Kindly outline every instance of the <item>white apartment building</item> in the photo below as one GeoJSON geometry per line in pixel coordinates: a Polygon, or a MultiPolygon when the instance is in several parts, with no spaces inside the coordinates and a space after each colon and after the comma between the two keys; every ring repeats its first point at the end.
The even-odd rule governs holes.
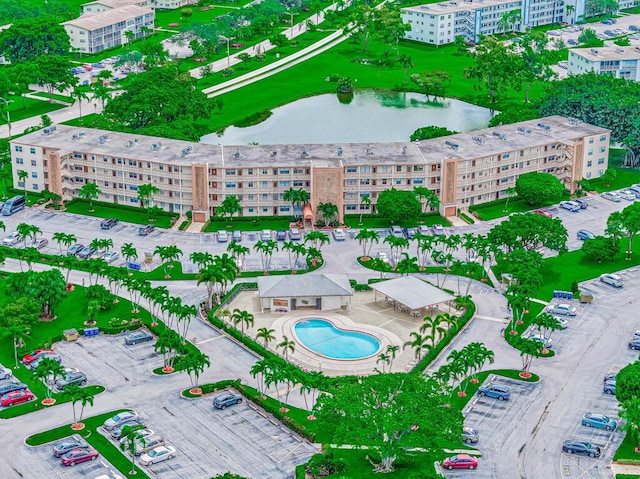
{"type": "Polygon", "coordinates": [[[109,131],[57,125],[13,139],[10,143],[14,187],[38,192],[50,190],[66,200],[75,197],[86,182],[96,182],[101,192],[98,199],[116,204],[138,205],[137,191],[141,184],[152,183],[161,190],[154,198],[155,204],[168,211],[181,212],[192,211],[195,221],[206,221],[227,196],[236,195],[242,206],[242,216],[290,216],[293,212],[291,203],[284,200],[284,192],[291,188],[303,189],[310,194],[310,209],[315,212],[318,204],[330,202],[338,206],[340,215],[374,211],[379,193],[391,188],[410,190],[417,186],[429,188],[441,199],[440,213],[453,217],[458,209],[506,197],[506,190],[514,186],[519,175],[534,171],[551,173],[559,178],[569,190],[575,191],[577,179],[599,177],[607,169],[610,131],[602,128],[558,116],[494,127],[419,142],[364,144],[251,145],[235,146],[213,145],[109,131]],[[367,194],[372,202],[371,206],[362,204],[361,198],[367,194]],[[22,170],[28,174],[24,183],[18,174],[22,170]]]}
{"type": "Polygon", "coordinates": [[[100,13],[122,7],[133,5],[143,7],[151,8],[151,0],[97,0],[81,5],[81,14],[90,13],[100,13]]]}
{"type": "Polygon", "coordinates": [[[144,26],[151,31],[154,27],[154,18],[155,14],[153,10],[135,5],[129,5],[95,13],[86,13],[76,19],[61,23],[70,37],[71,47],[85,53],[96,53],[109,48],[126,44],[128,40],[125,32],[129,31],[133,32],[135,38],[142,38],[145,34],[144,26]]]}
{"type": "Polygon", "coordinates": [[[579,75],[584,73],[593,71],[601,75],[612,75],[617,78],[622,78],[634,81],[640,81],[640,47],[634,46],[629,46],[625,47],[603,47],[587,49],[569,49],[568,72],[571,75],[579,75]]]}
{"type": "Polygon", "coordinates": [[[175,9],[191,5],[194,5],[198,3],[198,0],[152,0],[153,5],[155,9],[175,9]]]}

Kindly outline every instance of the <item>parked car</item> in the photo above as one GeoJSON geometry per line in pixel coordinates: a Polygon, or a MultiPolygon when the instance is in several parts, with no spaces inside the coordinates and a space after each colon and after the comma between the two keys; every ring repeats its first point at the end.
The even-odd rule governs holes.
{"type": "Polygon", "coordinates": [[[510,396],[510,391],[508,387],[501,385],[491,383],[485,386],[481,386],[478,390],[478,395],[481,397],[487,396],[488,397],[495,398],[499,400],[508,400],[510,396]]]}
{"type": "Polygon", "coordinates": [[[635,201],[637,197],[635,192],[631,190],[627,189],[628,190],[623,190],[616,193],[622,198],[628,201],[635,201]]]}
{"type": "Polygon", "coordinates": [[[413,239],[415,235],[417,232],[416,228],[410,227],[406,227],[408,228],[404,228],[404,234],[407,239],[413,239]]]}
{"type": "Polygon", "coordinates": [[[471,427],[468,426],[464,426],[463,429],[462,437],[462,441],[467,444],[474,444],[478,442],[479,440],[479,432],[475,429],[471,427]]]}
{"type": "Polygon", "coordinates": [[[49,243],[48,239],[44,238],[36,238],[38,239],[34,239],[31,245],[32,247],[38,249],[36,250],[40,250],[46,247],[49,243]]]}
{"type": "Polygon", "coordinates": [[[629,25],[628,27],[629,31],[631,31],[636,32],[640,30],[637,26],[633,25],[629,25]]]}
{"type": "Polygon", "coordinates": [[[61,464],[65,466],[74,466],[80,463],[96,460],[99,455],[99,453],[94,449],[90,447],[86,448],[75,449],[64,454],[61,459],[61,464]]]}
{"type": "Polygon", "coordinates": [[[114,251],[110,251],[112,252],[107,252],[103,255],[103,259],[108,263],[112,263],[118,259],[119,257],[119,253],[114,251]]]}
{"type": "Polygon", "coordinates": [[[615,430],[617,427],[617,421],[614,420],[603,414],[597,414],[588,412],[583,415],[582,422],[582,426],[592,427],[609,431],[615,430]]]}
{"type": "Polygon", "coordinates": [[[279,241],[286,241],[287,237],[287,235],[286,231],[282,230],[278,230],[276,233],[276,240],[279,241]]]}
{"type": "Polygon", "coordinates": [[[4,367],[1,363],[0,366],[0,379],[6,379],[4,380],[11,378],[13,374],[11,369],[4,367]]]}
{"type": "Polygon", "coordinates": [[[102,230],[109,230],[118,224],[119,222],[117,219],[113,218],[108,218],[103,220],[102,220],[100,225],[102,230]]]}
{"type": "Polygon", "coordinates": [[[134,331],[127,334],[124,341],[125,345],[134,345],[143,342],[152,341],[154,338],[153,334],[148,331],[141,330],[139,331],[134,331]]]}
{"type": "Polygon", "coordinates": [[[22,241],[22,238],[17,231],[6,236],[3,240],[2,244],[5,246],[13,246],[22,241]]]}
{"type": "Polygon", "coordinates": [[[109,419],[104,422],[103,427],[105,430],[110,431],[116,427],[127,422],[127,421],[131,421],[138,418],[140,416],[134,411],[125,411],[116,415],[109,419]]]}
{"type": "Polygon", "coordinates": [[[35,361],[44,355],[50,353],[54,353],[54,349],[37,349],[32,352],[22,357],[22,364],[27,365],[34,361],[35,361]]]}
{"type": "Polygon", "coordinates": [[[144,427],[145,425],[140,418],[136,418],[128,422],[124,423],[117,426],[111,430],[110,434],[113,439],[118,440],[122,437],[123,429],[125,426],[129,426],[133,427],[142,426],[144,427]]]}
{"type": "Polygon", "coordinates": [[[617,377],[617,373],[608,373],[604,375],[603,383],[604,382],[611,381],[615,381],[617,377]]]}
{"type": "Polygon", "coordinates": [[[560,327],[561,328],[558,328],[563,330],[567,328],[569,324],[569,322],[567,319],[560,316],[554,316],[554,318],[558,323],[560,327]]]}
{"type": "Polygon", "coordinates": [[[105,253],[104,251],[94,250],[94,251],[88,259],[101,259],[104,257],[105,253]]]}
{"type": "Polygon", "coordinates": [[[636,350],[640,350],[640,339],[633,339],[628,342],[628,349],[636,350]]]}
{"type": "Polygon", "coordinates": [[[579,203],[572,201],[562,201],[559,206],[562,208],[572,212],[578,212],[581,208],[579,203]]]}
{"type": "Polygon", "coordinates": [[[88,259],[94,254],[96,250],[92,247],[91,246],[87,246],[78,252],[76,256],[81,259],[88,259]]]}
{"type": "Polygon", "coordinates": [[[58,458],[70,451],[77,449],[85,449],[90,447],[89,445],[82,441],[77,440],[72,438],[68,438],[61,441],[56,444],[53,448],[53,455],[58,458]]]}
{"type": "Polygon", "coordinates": [[[242,403],[242,395],[226,392],[222,393],[213,398],[213,406],[218,409],[225,409],[226,407],[241,403],[242,403]]]}
{"type": "Polygon", "coordinates": [[[157,435],[152,435],[144,438],[144,442],[137,441],[135,445],[135,456],[139,456],[159,446],[162,446],[166,444],[165,438],[161,436],[157,435]]]}
{"type": "Polygon", "coordinates": [[[451,470],[454,469],[476,469],[478,464],[477,459],[467,454],[459,454],[446,458],[443,462],[443,468],[451,470]]]}
{"type": "Polygon", "coordinates": [[[544,347],[547,348],[551,348],[553,343],[552,339],[547,337],[542,334],[538,333],[533,335],[528,338],[539,343],[544,347]]]}
{"type": "Polygon", "coordinates": [[[606,192],[601,195],[603,197],[602,198],[615,202],[619,202],[621,201],[621,197],[617,194],[614,192],[606,192]]]}
{"type": "Polygon", "coordinates": [[[446,233],[443,226],[439,224],[436,224],[432,226],[432,230],[435,236],[436,235],[445,235],[446,233]]]}
{"type": "Polygon", "coordinates": [[[553,218],[553,216],[548,210],[544,209],[535,209],[537,210],[533,210],[533,213],[548,217],[549,218],[553,218]]]}
{"type": "Polygon", "coordinates": [[[221,230],[216,233],[217,241],[220,243],[227,242],[229,238],[227,232],[223,230],[221,230]]]}
{"type": "Polygon", "coordinates": [[[341,229],[337,229],[333,231],[333,236],[336,242],[337,241],[344,241],[346,240],[346,236],[343,230],[341,229]]]}
{"type": "Polygon", "coordinates": [[[603,392],[606,394],[615,396],[616,384],[616,380],[608,380],[604,382],[603,388],[603,392]]]}
{"type": "Polygon", "coordinates": [[[76,243],[67,250],[67,255],[72,256],[76,256],[86,247],[82,244],[78,243],[76,243]]]}
{"type": "Polygon", "coordinates": [[[17,390],[9,392],[5,394],[0,397],[0,405],[3,407],[9,407],[15,405],[21,404],[35,399],[35,395],[27,389],[17,390]]]}
{"type": "Polygon", "coordinates": [[[289,231],[289,236],[290,240],[294,241],[295,240],[296,241],[301,239],[301,234],[299,229],[297,228],[290,228],[289,231]]]}
{"type": "Polygon", "coordinates": [[[52,352],[47,352],[49,353],[44,353],[44,354],[34,361],[31,362],[28,366],[28,368],[32,369],[32,370],[37,368],[41,360],[45,359],[46,358],[54,361],[58,363],[59,365],[62,361],[62,359],[60,355],[56,353],[52,352]]]}
{"type": "Polygon", "coordinates": [[[582,198],[577,198],[572,201],[574,201],[580,205],[581,209],[585,209],[588,208],[588,202],[586,199],[582,198]]]}
{"type": "Polygon", "coordinates": [[[272,239],[272,235],[271,230],[266,229],[261,231],[260,240],[263,241],[269,241],[272,239]]]}
{"type": "MultiPolygon", "coordinates": [[[[147,428],[141,428],[143,429],[139,429],[135,430],[136,435],[141,438],[145,438],[150,437],[155,435],[154,431],[147,428]]],[[[125,444],[127,440],[127,436],[122,436],[120,439],[120,444],[125,444]]]]}
{"type": "Polygon", "coordinates": [[[565,303],[558,304],[552,305],[547,308],[547,312],[551,314],[555,314],[572,316],[576,316],[577,309],[573,306],[569,304],[565,303]]]}
{"type": "Polygon", "coordinates": [[[74,384],[81,386],[86,385],[87,381],[87,377],[85,373],[79,371],[77,372],[69,373],[64,376],[59,378],[55,381],[56,387],[60,390],[64,390],[65,387],[69,385],[74,384]]]}
{"type": "Polygon", "coordinates": [[[588,442],[576,440],[568,440],[563,443],[562,447],[562,451],[569,454],[580,454],[587,455],[590,457],[599,457],[601,453],[601,449],[599,447],[595,446],[588,442]]]}
{"type": "Polygon", "coordinates": [[[611,286],[618,288],[622,288],[624,284],[624,281],[622,277],[616,274],[602,274],[600,277],[600,281],[611,286]]]}
{"type": "Polygon", "coordinates": [[[577,233],[577,238],[584,241],[587,240],[593,239],[597,236],[595,234],[587,230],[579,230],[577,233]]]}
{"type": "Polygon", "coordinates": [[[142,465],[148,466],[170,459],[174,458],[176,453],[176,449],[174,447],[165,445],[157,447],[145,453],[140,456],[139,461],[142,465]]]}
{"type": "Polygon", "coordinates": [[[155,226],[153,225],[144,225],[146,226],[141,226],[138,231],[138,235],[141,236],[146,236],[150,234],[155,230],[155,226]]]}
{"type": "Polygon", "coordinates": [[[428,226],[424,225],[419,225],[417,228],[417,232],[422,235],[428,235],[431,233],[431,229],[428,226]]]}
{"type": "Polygon", "coordinates": [[[16,381],[12,381],[7,383],[0,386],[0,396],[1,396],[14,391],[25,390],[29,388],[26,384],[16,381]]]}
{"type": "Polygon", "coordinates": [[[578,42],[576,40],[572,39],[568,39],[566,43],[570,46],[574,46],[578,45],[578,42]]]}
{"type": "Polygon", "coordinates": [[[238,230],[234,230],[231,237],[232,241],[239,242],[243,241],[242,240],[242,232],[238,230]]]}
{"type": "Polygon", "coordinates": [[[383,262],[388,264],[389,262],[389,260],[387,254],[384,252],[378,252],[377,255],[377,257],[383,261],[383,262]]]}
{"type": "Polygon", "coordinates": [[[389,234],[397,238],[405,238],[403,231],[401,227],[396,225],[394,225],[389,228],[389,234]]]}

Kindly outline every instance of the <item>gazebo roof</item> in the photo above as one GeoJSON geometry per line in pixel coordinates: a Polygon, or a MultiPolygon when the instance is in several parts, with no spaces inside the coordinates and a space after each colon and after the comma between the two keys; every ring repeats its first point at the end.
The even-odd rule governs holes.
{"type": "Polygon", "coordinates": [[[305,274],[301,275],[270,276],[257,278],[259,298],[281,298],[335,296],[352,296],[353,294],[351,285],[346,274],[305,274]]]}
{"type": "Polygon", "coordinates": [[[411,309],[415,310],[442,303],[454,300],[454,296],[426,282],[412,276],[405,276],[398,278],[371,284],[369,286],[376,291],[411,309]]]}

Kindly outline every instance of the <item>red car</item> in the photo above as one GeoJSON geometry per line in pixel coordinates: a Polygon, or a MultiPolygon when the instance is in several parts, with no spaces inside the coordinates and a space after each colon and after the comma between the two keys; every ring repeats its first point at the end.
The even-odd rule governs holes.
{"type": "Polygon", "coordinates": [[[65,466],[73,466],[80,463],[85,462],[96,460],[99,454],[96,450],[92,448],[88,448],[84,449],[79,448],[68,452],[62,456],[61,460],[61,464],[65,466]]]}
{"type": "Polygon", "coordinates": [[[8,393],[0,397],[0,405],[3,407],[8,407],[30,401],[34,400],[35,398],[34,394],[27,389],[23,390],[13,391],[8,393]]]}
{"type": "Polygon", "coordinates": [[[48,354],[54,354],[54,350],[52,349],[36,349],[35,351],[31,353],[24,356],[22,360],[23,364],[27,365],[34,361],[39,359],[42,356],[48,354]]]}
{"type": "Polygon", "coordinates": [[[478,464],[477,459],[467,454],[458,454],[458,455],[447,458],[443,461],[443,467],[447,469],[476,469],[478,464]]]}
{"type": "Polygon", "coordinates": [[[532,212],[538,214],[545,216],[549,218],[553,218],[553,215],[548,211],[544,209],[537,209],[532,212]]]}

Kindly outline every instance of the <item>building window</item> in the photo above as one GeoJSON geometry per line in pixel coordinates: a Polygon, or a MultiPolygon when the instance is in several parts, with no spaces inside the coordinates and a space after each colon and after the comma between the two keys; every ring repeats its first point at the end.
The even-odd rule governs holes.
{"type": "Polygon", "coordinates": [[[32,148],[34,147],[30,148],[30,153],[32,154],[36,154],[36,148],[32,148]]]}
{"type": "Polygon", "coordinates": [[[23,164],[24,162],[23,158],[16,158],[16,164],[23,164]]]}
{"type": "Polygon", "coordinates": [[[279,172],[280,175],[286,175],[290,174],[290,170],[288,169],[280,169],[279,172]]]}
{"type": "Polygon", "coordinates": [[[37,171],[36,173],[35,171],[31,173],[31,177],[33,178],[37,178],[38,176],[37,171]]]}
{"type": "Polygon", "coordinates": [[[73,157],[78,159],[82,159],[83,158],[83,154],[82,153],[74,152],[73,157]]]}
{"type": "Polygon", "coordinates": [[[371,171],[371,167],[369,166],[361,166],[360,169],[361,173],[370,173],[371,171]]]}
{"type": "Polygon", "coordinates": [[[594,143],[594,139],[592,136],[590,139],[589,137],[589,142],[587,143],[592,144],[594,143]]]}
{"type": "Polygon", "coordinates": [[[593,149],[588,149],[588,155],[593,155],[593,149]]]}
{"type": "Polygon", "coordinates": [[[279,181],[280,187],[289,188],[291,185],[291,181],[279,181]]]}
{"type": "Polygon", "coordinates": [[[607,136],[608,135],[604,134],[600,136],[600,141],[606,141],[607,137],[607,136]]]}
{"type": "Polygon", "coordinates": [[[248,169],[247,171],[247,175],[253,175],[253,169],[248,169]]]}
{"type": "Polygon", "coordinates": [[[605,163],[605,159],[603,158],[599,158],[598,161],[598,165],[601,165],[605,163]]]}
{"type": "Polygon", "coordinates": [[[262,212],[264,213],[268,213],[269,211],[269,207],[262,207],[262,212]]]}
{"type": "Polygon", "coordinates": [[[234,169],[228,169],[224,171],[227,176],[235,176],[236,174],[236,170],[234,169]]]}
{"type": "Polygon", "coordinates": [[[402,179],[395,179],[395,184],[397,185],[401,185],[402,183],[402,179]]]}
{"type": "Polygon", "coordinates": [[[247,181],[247,186],[248,188],[252,188],[254,187],[254,183],[253,181],[249,181],[248,183],[247,181]]]}
{"type": "Polygon", "coordinates": [[[33,184],[32,187],[32,189],[37,191],[39,188],[40,187],[36,184],[33,184]]]}
{"type": "Polygon", "coordinates": [[[18,145],[15,146],[15,151],[18,152],[23,152],[23,147],[18,145]]]}
{"type": "Polygon", "coordinates": [[[346,205],[346,210],[349,211],[355,211],[356,209],[356,205],[346,205]]]}
{"type": "Polygon", "coordinates": [[[415,185],[419,185],[423,184],[423,178],[414,178],[413,180],[413,184],[415,185]]]}
{"type": "Polygon", "coordinates": [[[288,213],[290,210],[290,206],[281,206],[280,208],[280,212],[284,213],[288,213]]]}
{"type": "Polygon", "coordinates": [[[269,186],[269,182],[267,181],[262,181],[262,185],[261,183],[262,188],[268,188],[269,186]]]}
{"type": "Polygon", "coordinates": [[[247,210],[248,213],[254,213],[254,207],[248,207],[247,210]]]}
{"type": "Polygon", "coordinates": [[[31,166],[33,167],[37,166],[37,161],[35,160],[31,160],[31,166]]]}
{"type": "Polygon", "coordinates": [[[592,162],[590,159],[587,163],[587,167],[591,167],[592,166],[592,162]]]}
{"type": "Polygon", "coordinates": [[[600,154],[601,153],[604,153],[606,151],[606,147],[605,146],[601,146],[599,149],[600,154]]]}
{"type": "Polygon", "coordinates": [[[226,182],[225,184],[226,188],[236,188],[236,183],[234,182],[226,182]]]}
{"type": "Polygon", "coordinates": [[[130,197],[130,202],[133,203],[138,203],[138,198],[136,197],[130,197]]]}
{"type": "Polygon", "coordinates": [[[591,172],[587,172],[586,174],[586,178],[589,179],[591,178],[592,174],[591,172]]]}
{"type": "Polygon", "coordinates": [[[347,167],[346,169],[346,173],[355,173],[357,172],[357,168],[355,167],[347,167]]]}

